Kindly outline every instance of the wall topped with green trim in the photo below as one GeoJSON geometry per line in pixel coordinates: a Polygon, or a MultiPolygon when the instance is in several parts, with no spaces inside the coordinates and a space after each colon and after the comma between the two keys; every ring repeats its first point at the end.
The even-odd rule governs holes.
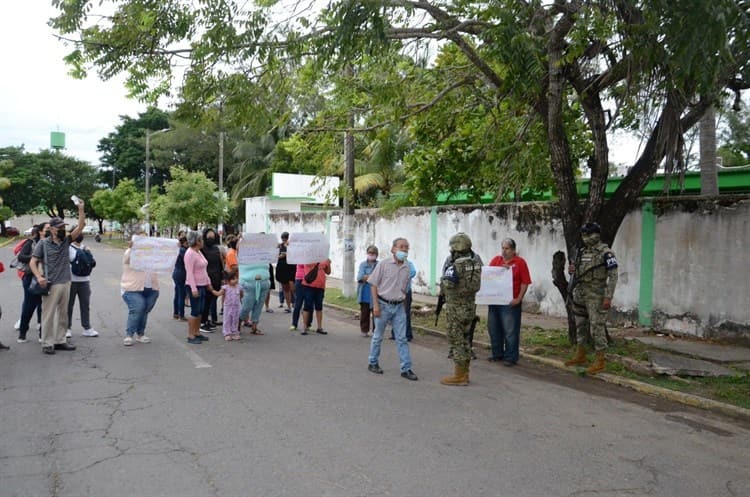
{"type": "MultiPolygon", "coordinates": [[[[689,335],[737,337],[750,341],[750,308],[747,304],[750,287],[746,274],[750,261],[750,195],[726,195],[715,199],[693,196],[665,197],[643,199],[641,206],[627,215],[619,231],[613,248],[619,262],[619,281],[614,300],[613,319],[689,335]]],[[[382,257],[388,254],[393,238],[405,236],[411,243],[410,257],[419,271],[412,287],[419,293],[434,294],[440,269],[449,252],[448,239],[460,230],[472,237],[475,251],[486,261],[499,253],[501,240],[509,236],[516,241],[520,255],[527,260],[533,281],[524,304],[526,310],[560,316],[564,314],[564,304],[550,277],[552,255],[565,246],[557,205],[550,202],[513,203],[404,208],[386,216],[374,209],[357,211],[354,220],[355,259],[359,262],[365,258],[365,248],[370,244],[378,245],[382,257]]],[[[343,221],[340,211],[319,212],[270,213],[268,232],[322,231],[330,235],[333,276],[341,278],[343,258],[343,221]]]]}

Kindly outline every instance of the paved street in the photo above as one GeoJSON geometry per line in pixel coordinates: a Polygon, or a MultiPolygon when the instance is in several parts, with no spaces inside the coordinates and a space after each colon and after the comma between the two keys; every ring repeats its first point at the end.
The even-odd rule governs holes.
{"type": "MultiPolygon", "coordinates": [[[[12,350],[0,352],[0,497],[235,496],[344,496],[436,497],[441,496],[614,496],[737,497],[750,495],[750,428],[716,415],[656,400],[619,388],[526,363],[510,369],[483,361],[475,363],[469,388],[440,386],[439,377],[451,371],[445,343],[438,338],[417,336],[411,346],[417,383],[400,378],[394,344],[386,340],[380,363],[386,374],[377,376],[366,370],[369,340],[360,337],[355,319],[326,309],[324,325],[330,334],[304,336],[288,331],[290,319],[271,297],[275,314],[264,314],[261,324],[266,336],[245,336],[241,342],[224,342],[218,332],[200,347],[185,344],[186,324],[171,320],[172,278],[163,276],[161,294],[146,331],[155,341],[127,348],[122,345],[125,307],[119,294],[120,251],[92,243],[99,264],[93,274],[92,323],[102,336],[83,339],[76,309],[73,327],[77,350],[44,357],[36,341],[16,345],[12,326],[20,310],[21,285],[11,269],[0,275],[3,312],[0,337],[12,350]]],[[[11,258],[9,248],[0,249],[0,259],[7,264],[11,258]]]]}

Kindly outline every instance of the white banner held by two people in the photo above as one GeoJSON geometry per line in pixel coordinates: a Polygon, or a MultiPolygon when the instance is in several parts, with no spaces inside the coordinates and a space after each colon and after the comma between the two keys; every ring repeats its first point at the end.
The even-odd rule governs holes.
{"type": "Polygon", "coordinates": [[[476,304],[483,305],[508,305],[513,297],[513,275],[512,268],[508,267],[494,266],[483,266],[481,276],[481,286],[479,291],[476,295],[476,304]]]}
{"type": "Polygon", "coordinates": [[[274,234],[248,233],[244,233],[241,238],[238,244],[237,249],[238,265],[274,264],[278,261],[279,247],[278,237],[274,234]]]}
{"type": "Polygon", "coordinates": [[[289,244],[287,248],[287,262],[291,264],[312,264],[327,260],[329,258],[330,244],[328,237],[325,233],[291,233],[289,239],[289,244]]]}
{"type": "Polygon", "coordinates": [[[130,265],[133,270],[148,272],[171,272],[174,268],[175,263],[179,253],[179,243],[177,239],[149,237],[136,235],[132,237],[132,243],[130,255],[130,265]]]}

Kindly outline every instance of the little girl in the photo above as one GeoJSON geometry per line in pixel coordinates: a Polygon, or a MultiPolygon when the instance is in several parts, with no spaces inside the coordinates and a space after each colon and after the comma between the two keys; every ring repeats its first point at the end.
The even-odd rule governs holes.
{"type": "Polygon", "coordinates": [[[213,292],[215,296],[223,296],[223,326],[222,330],[225,341],[236,340],[240,340],[239,327],[239,319],[241,307],[241,300],[243,296],[243,292],[239,284],[239,277],[237,272],[231,272],[226,275],[227,284],[221,286],[221,290],[213,292]]]}

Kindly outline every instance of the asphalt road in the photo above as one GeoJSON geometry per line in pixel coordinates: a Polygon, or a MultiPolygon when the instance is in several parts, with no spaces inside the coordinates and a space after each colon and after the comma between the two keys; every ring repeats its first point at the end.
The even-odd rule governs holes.
{"type": "MultiPolygon", "coordinates": [[[[359,337],[356,320],[326,309],[324,325],[331,334],[303,336],[289,331],[288,313],[263,314],[264,336],[246,336],[241,342],[224,342],[218,333],[200,347],[185,344],[186,324],[171,320],[171,278],[163,276],[161,295],[148,324],[153,343],[122,346],[125,307],[118,290],[121,251],[94,244],[98,265],[93,274],[92,320],[101,337],[82,339],[76,310],[73,328],[78,351],[44,356],[38,343],[15,344],[13,326],[20,307],[21,283],[10,270],[0,275],[0,294],[4,312],[0,328],[0,339],[13,349],[0,352],[0,497],[57,496],[115,497],[120,496],[382,496],[421,497],[446,496],[750,496],[750,429],[725,418],[638,395],[616,387],[525,363],[511,369],[479,360],[473,367],[470,387],[443,387],[438,378],[451,370],[444,341],[418,335],[411,346],[418,383],[400,378],[394,342],[385,341],[381,364],[386,374],[377,376],[366,370],[369,340],[359,337]]],[[[11,260],[9,247],[0,251],[6,265],[11,260]]]]}

